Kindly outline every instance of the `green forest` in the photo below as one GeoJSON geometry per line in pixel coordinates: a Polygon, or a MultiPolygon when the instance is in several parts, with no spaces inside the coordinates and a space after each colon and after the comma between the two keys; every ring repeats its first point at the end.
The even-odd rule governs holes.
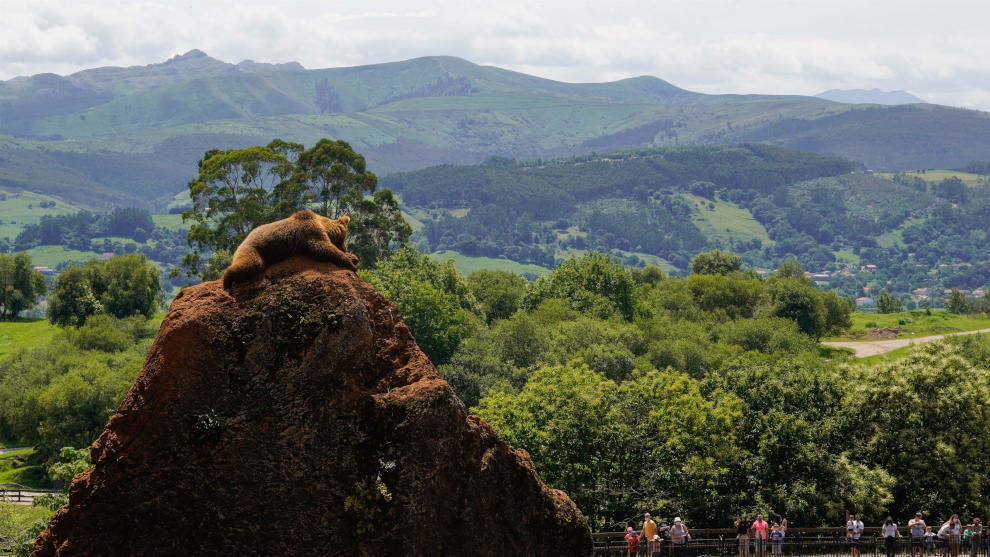
{"type": "MultiPolygon", "coordinates": [[[[631,151],[554,160],[521,162],[497,158],[475,166],[447,165],[387,176],[381,182],[402,197],[404,208],[424,224],[412,238],[423,251],[451,250],[468,256],[487,256],[552,267],[571,254],[593,249],[608,253],[630,265],[656,264],[683,274],[695,253],[716,247],[737,252],[750,267],[771,270],[787,259],[797,259],[808,271],[829,273],[822,285],[852,298],[889,291],[911,305],[910,293],[918,288],[975,290],[990,284],[990,252],[986,241],[985,216],[990,210],[990,189],[981,183],[967,184],[953,174],[934,182],[901,172],[882,177],[844,159],[759,144],[743,144],[736,147],[697,146],[631,151]],[[873,265],[865,275],[864,265],[873,265]]],[[[928,300],[929,305],[942,305],[941,297],[928,300]]]]}

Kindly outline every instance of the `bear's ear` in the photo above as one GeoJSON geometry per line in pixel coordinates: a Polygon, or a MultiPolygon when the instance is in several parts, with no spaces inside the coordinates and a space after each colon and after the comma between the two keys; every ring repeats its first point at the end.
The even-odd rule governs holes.
{"type": "Polygon", "coordinates": [[[336,221],[344,226],[345,230],[346,230],[350,221],[350,217],[345,215],[346,216],[339,217],[336,221]]]}

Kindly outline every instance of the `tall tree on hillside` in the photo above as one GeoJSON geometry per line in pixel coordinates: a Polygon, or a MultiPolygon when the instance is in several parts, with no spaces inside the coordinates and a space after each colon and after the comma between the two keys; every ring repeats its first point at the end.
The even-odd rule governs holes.
{"type": "Polygon", "coordinates": [[[273,192],[292,175],[293,163],[280,149],[281,145],[274,142],[268,145],[222,151],[217,149],[208,150],[198,164],[198,176],[188,184],[192,207],[183,213],[183,222],[192,221],[187,239],[193,251],[184,258],[183,265],[191,272],[199,273],[208,262],[202,259],[205,253],[213,254],[225,250],[232,252],[253,228],[272,220],[273,199],[273,192]]]}
{"type": "Polygon", "coordinates": [[[967,313],[969,306],[965,296],[957,289],[952,289],[949,299],[946,305],[947,311],[954,314],[962,314],[967,313]]]}
{"type": "Polygon", "coordinates": [[[344,141],[323,139],[308,150],[301,145],[276,139],[267,145],[224,151],[208,150],[199,164],[199,176],[188,184],[193,207],[183,213],[183,220],[194,222],[186,238],[193,250],[182,262],[187,272],[208,280],[216,278],[230,262],[231,254],[253,228],[308,208],[331,218],[348,215],[352,218],[348,241],[363,267],[372,267],[395,246],[405,243],[412,231],[402,216],[397,200],[389,189],[377,190],[377,177],[366,169],[365,159],[344,141]]]}
{"type": "Polygon", "coordinates": [[[371,172],[367,170],[365,158],[354,151],[348,143],[342,140],[332,140],[324,138],[320,140],[312,147],[300,153],[296,167],[297,173],[296,178],[306,185],[312,198],[318,205],[317,212],[332,219],[350,213],[363,200],[365,195],[373,193],[377,186],[377,177],[371,172]]]}
{"type": "Polygon", "coordinates": [[[33,306],[46,289],[46,283],[43,275],[33,269],[30,258],[27,254],[22,252],[12,256],[8,255],[0,255],[0,319],[11,319],[16,317],[20,312],[33,306]]]}

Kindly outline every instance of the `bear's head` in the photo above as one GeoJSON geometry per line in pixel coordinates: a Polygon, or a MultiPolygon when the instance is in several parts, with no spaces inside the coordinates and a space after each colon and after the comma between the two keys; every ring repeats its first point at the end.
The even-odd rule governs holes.
{"type": "Polygon", "coordinates": [[[346,215],[336,219],[332,219],[325,217],[320,217],[322,226],[327,233],[329,238],[333,244],[343,251],[346,251],[346,239],[350,218],[346,215]]]}

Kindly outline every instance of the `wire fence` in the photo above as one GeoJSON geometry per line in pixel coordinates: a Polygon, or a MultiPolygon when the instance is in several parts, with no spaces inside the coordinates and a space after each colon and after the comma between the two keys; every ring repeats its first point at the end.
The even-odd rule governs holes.
{"type": "Polygon", "coordinates": [[[658,544],[652,545],[646,540],[640,541],[638,553],[630,553],[624,532],[595,533],[595,557],[629,556],[666,557],[770,557],[783,556],[852,557],[990,557],[990,535],[958,536],[942,539],[936,536],[912,538],[905,528],[900,537],[885,539],[877,531],[866,532],[855,542],[846,538],[842,529],[837,528],[830,532],[811,532],[789,533],[778,544],[767,540],[762,543],[752,538],[740,540],[730,533],[695,537],[682,544],[675,544],[669,539],[664,539],[658,544]]]}

